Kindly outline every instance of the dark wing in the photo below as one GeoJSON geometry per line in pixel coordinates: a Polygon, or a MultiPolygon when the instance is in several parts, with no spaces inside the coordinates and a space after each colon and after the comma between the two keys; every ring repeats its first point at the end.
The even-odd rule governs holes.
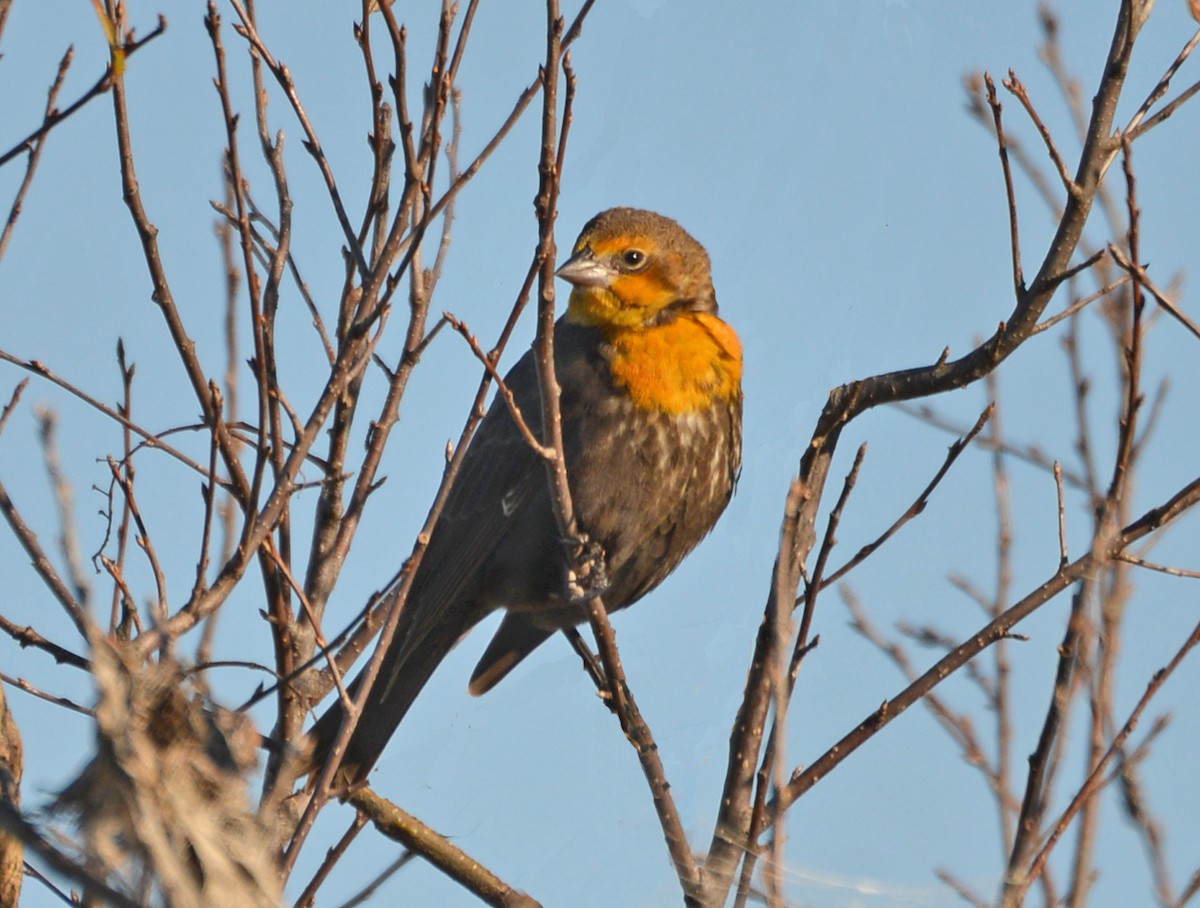
{"type": "MultiPolygon", "coordinates": [[[[534,496],[545,488],[545,472],[541,459],[522,436],[503,398],[498,393],[469,447],[425,553],[406,606],[408,636],[419,636],[444,621],[446,609],[473,598],[480,573],[499,543],[506,538],[524,508],[534,496]]],[[[540,427],[540,400],[533,356],[528,351],[506,376],[505,383],[512,393],[525,421],[536,433],[540,427]]],[[[475,603],[489,610],[497,603],[475,603]]]]}
{"type": "MultiPolygon", "coordinates": [[[[351,783],[365,778],[429,677],[462,635],[498,604],[480,596],[488,561],[532,497],[545,487],[545,472],[540,458],[522,438],[503,398],[497,397],[472,440],[416,575],[393,638],[341,763],[338,776],[351,783]]],[[[526,353],[505,379],[527,420],[536,427],[539,396],[532,354],[526,353]]],[[[324,762],[341,725],[344,708],[338,698],[310,731],[312,765],[324,762]]]]}
{"type": "MultiPolygon", "coordinates": [[[[472,695],[481,695],[496,685],[523,659],[559,629],[585,620],[582,610],[562,604],[563,564],[557,547],[561,544],[554,529],[544,468],[529,488],[530,520],[513,538],[516,545],[546,547],[545,558],[524,557],[527,566],[524,596],[517,592],[518,582],[511,583],[510,593],[516,593],[514,600],[503,603],[510,608],[472,673],[468,689],[472,695]]],[[[601,350],[601,342],[594,329],[559,321],[555,328],[556,377],[560,386],[560,408],[568,465],[577,460],[580,448],[612,445],[615,434],[607,423],[623,419],[601,350]]],[[[604,496],[612,495],[611,486],[620,486],[627,479],[613,466],[594,479],[605,487],[604,496]]],[[[507,565],[519,560],[519,556],[504,552],[503,558],[507,565]]],[[[577,477],[571,475],[573,496],[577,477]]],[[[540,426],[540,418],[531,422],[540,426]]],[[[580,501],[575,500],[577,514],[580,501]]]]}

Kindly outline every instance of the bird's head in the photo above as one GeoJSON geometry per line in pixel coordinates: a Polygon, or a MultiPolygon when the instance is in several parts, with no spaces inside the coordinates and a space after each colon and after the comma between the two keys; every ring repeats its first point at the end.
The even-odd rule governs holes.
{"type": "Polygon", "coordinates": [[[557,270],[557,275],[573,285],[567,315],[569,322],[613,330],[645,327],[669,321],[686,312],[716,314],[717,304],[711,278],[709,258],[704,248],[672,219],[651,212],[632,208],[613,208],[599,214],[586,224],[573,247],[573,255],[557,270]]]}

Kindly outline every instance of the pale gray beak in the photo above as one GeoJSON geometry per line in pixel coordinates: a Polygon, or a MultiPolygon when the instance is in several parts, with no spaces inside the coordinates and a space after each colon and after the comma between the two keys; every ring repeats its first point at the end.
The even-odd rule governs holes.
{"type": "Polygon", "coordinates": [[[595,259],[590,248],[585,247],[569,259],[555,272],[557,276],[576,286],[585,287],[609,287],[613,275],[610,269],[595,259]]]}

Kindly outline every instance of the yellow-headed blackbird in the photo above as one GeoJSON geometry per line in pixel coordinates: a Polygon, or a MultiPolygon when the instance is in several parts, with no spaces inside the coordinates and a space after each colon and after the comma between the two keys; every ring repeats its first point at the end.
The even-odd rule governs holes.
{"type": "MultiPolygon", "coordinates": [[[[583,228],[569,260],[556,273],[573,285],[567,312],[556,324],[554,342],[567,471],[578,525],[592,545],[599,545],[607,586],[601,591],[608,611],[626,608],[658,585],[711,529],[731,498],[741,461],[741,347],[735,332],[720,319],[706,250],[674,221],[643,209],[615,208],[598,214],[583,228]]],[[[567,596],[565,550],[552,512],[544,462],[522,437],[506,403],[498,395],[474,436],[415,577],[395,634],[341,764],[339,776],[348,782],[364,778],[436,666],[467,631],[497,607],[508,611],[469,681],[471,694],[485,693],[551,634],[586,621],[585,606],[567,596]]],[[[525,421],[537,434],[541,429],[539,387],[531,351],[512,368],[505,380],[525,421]]],[[[344,711],[336,702],[315,725],[311,738],[316,759],[324,759],[337,733],[344,711]]]]}

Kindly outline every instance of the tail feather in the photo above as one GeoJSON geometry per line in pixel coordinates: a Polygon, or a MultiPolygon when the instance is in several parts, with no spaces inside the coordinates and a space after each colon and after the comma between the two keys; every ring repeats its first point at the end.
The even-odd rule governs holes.
{"type": "MultiPolygon", "coordinates": [[[[419,638],[412,633],[411,622],[401,622],[368,695],[335,777],[340,784],[352,784],[364,781],[398,726],[436,668],[458,641],[478,621],[465,613],[459,621],[447,620],[437,623],[419,638]]],[[[345,716],[342,700],[337,698],[309,731],[310,751],[308,770],[314,773],[328,761],[345,716]]],[[[348,689],[351,699],[355,698],[361,688],[362,676],[361,672],[348,689]]]]}
{"type": "Polygon", "coordinates": [[[472,696],[479,696],[488,691],[507,675],[515,666],[555,632],[533,624],[526,615],[516,612],[506,614],[499,628],[478,663],[471,677],[468,690],[472,696]]]}

